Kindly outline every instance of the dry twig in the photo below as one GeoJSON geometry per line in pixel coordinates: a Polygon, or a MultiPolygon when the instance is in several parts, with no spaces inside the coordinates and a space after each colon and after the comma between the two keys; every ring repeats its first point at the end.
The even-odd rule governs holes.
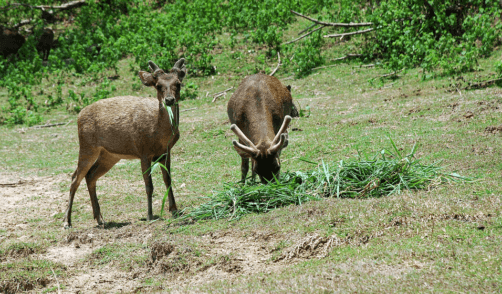
{"type": "Polygon", "coordinates": [[[318,30],[320,30],[324,28],[325,27],[327,26],[324,25],[322,26],[317,28],[297,38],[293,40],[283,43],[282,45],[285,45],[290,44],[302,39],[318,30]]]}
{"type": "Polygon", "coordinates": [[[30,128],[37,129],[42,128],[53,127],[63,125],[65,126],[71,123],[72,121],[71,119],[70,121],[61,123],[48,124],[42,125],[37,125],[30,128]]]}
{"type": "Polygon", "coordinates": [[[233,86],[225,90],[214,94],[213,97],[212,103],[214,103],[216,100],[218,98],[227,94],[225,93],[233,89],[234,88],[233,86]]]}
{"type": "Polygon", "coordinates": [[[309,17],[295,11],[291,10],[290,10],[292,13],[309,20],[321,25],[327,26],[340,27],[354,27],[371,26],[374,24],[370,22],[362,23],[332,23],[320,21],[309,17]]]}
{"type": "Polygon", "coordinates": [[[278,51],[277,55],[278,53],[278,63],[276,67],[270,74],[270,76],[272,76],[276,73],[279,68],[281,64],[281,61],[280,54],[278,51]]]}
{"type": "Polygon", "coordinates": [[[369,28],[371,29],[362,30],[353,32],[338,34],[326,35],[322,37],[326,38],[330,38],[350,36],[352,35],[363,34],[374,30],[374,28],[369,28]]]}

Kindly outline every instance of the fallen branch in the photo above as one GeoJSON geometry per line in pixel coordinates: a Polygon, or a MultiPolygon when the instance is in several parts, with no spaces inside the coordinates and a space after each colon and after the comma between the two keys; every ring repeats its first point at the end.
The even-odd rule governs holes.
{"type": "Polygon", "coordinates": [[[375,28],[371,28],[369,29],[352,32],[339,34],[338,34],[327,35],[323,36],[324,38],[341,37],[349,36],[353,35],[362,34],[373,31],[374,29],[375,28]]]}
{"type": "Polygon", "coordinates": [[[53,127],[62,125],[66,125],[65,126],[72,122],[72,120],[69,120],[71,121],[60,123],[49,124],[41,125],[37,125],[30,128],[37,129],[42,128],[53,127]]]}
{"type": "Polygon", "coordinates": [[[58,289],[58,294],[61,293],[60,284],[58,279],[52,267],[51,266],[51,270],[56,280],[58,289]]]}
{"type": "Polygon", "coordinates": [[[15,187],[19,185],[22,185],[28,182],[24,180],[18,180],[18,182],[16,183],[0,183],[0,187],[15,187]]]}
{"type": "Polygon", "coordinates": [[[285,45],[290,44],[302,39],[318,30],[322,29],[327,26],[324,25],[322,26],[317,28],[297,38],[293,40],[283,43],[282,45],[285,45]]]}
{"type": "Polygon", "coordinates": [[[220,97],[226,95],[226,91],[227,92],[234,88],[235,87],[231,87],[225,90],[214,94],[213,97],[212,103],[214,103],[218,97],[220,97]]]}
{"type": "Polygon", "coordinates": [[[197,109],[197,107],[193,107],[195,108],[183,109],[185,110],[180,110],[180,112],[184,112],[197,109]]]}
{"type": "Polygon", "coordinates": [[[347,54],[347,55],[342,57],[333,59],[332,61],[337,61],[346,59],[352,57],[360,57],[363,55],[361,54],[347,54]]]}
{"type": "MultiPolygon", "coordinates": [[[[86,0],[78,0],[70,2],[57,6],[45,5],[41,5],[35,6],[23,3],[14,3],[10,4],[10,6],[14,6],[14,7],[18,6],[22,6],[27,7],[34,9],[39,9],[44,11],[50,9],[67,10],[80,7],[86,5],[87,5],[86,0]]],[[[2,6],[2,10],[6,9],[9,5],[3,7],[2,6]]]]}
{"type": "Polygon", "coordinates": [[[497,78],[499,79],[494,79],[480,82],[468,85],[460,90],[466,90],[476,88],[483,88],[493,84],[494,83],[502,80],[502,78],[497,78]]]}
{"type": "Polygon", "coordinates": [[[277,55],[278,53],[278,62],[277,66],[270,74],[270,76],[273,76],[279,68],[281,64],[281,61],[280,54],[278,51],[277,55]]]}
{"type": "Polygon", "coordinates": [[[385,74],[380,76],[381,77],[386,77],[390,76],[395,75],[400,72],[404,70],[402,68],[401,70],[392,72],[392,73],[385,74]]]}
{"type": "Polygon", "coordinates": [[[307,28],[299,32],[298,35],[300,35],[305,32],[311,29],[317,25],[315,22],[314,24],[313,24],[307,28]]]}
{"type": "Polygon", "coordinates": [[[27,19],[29,20],[23,20],[13,26],[13,29],[17,29],[22,26],[29,24],[34,20],[30,19],[27,19]]]}
{"type": "Polygon", "coordinates": [[[371,26],[374,24],[370,22],[364,23],[332,23],[320,21],[309,17],[295,11],[291,10],[290,10],[292,13],[309,20],[321,25],[327,26],[340,27],[354,27],[371,26]]]}
{"type": "Polygon", "coordinates": [[[313,70],[327,68],[338,66],[340,64],[333,64],[335,65],[331,65],[325,66],[317,67],[310,69],[313,70]]]}

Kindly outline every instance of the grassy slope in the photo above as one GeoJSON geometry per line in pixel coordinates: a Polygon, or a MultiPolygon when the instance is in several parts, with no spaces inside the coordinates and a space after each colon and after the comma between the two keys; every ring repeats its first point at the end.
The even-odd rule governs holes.
{"type": "MultiPolygon", "coordinates": [[[[394,80],[369,80],[386,73],[377,68],[361,68],[355,62],[319,70],[304,79],[283,81],[292,86],[293,99],[303,108],[310,106],[310,117],[295,119],[291,126],[302,130],[290,132],[290,143],[282,156],[284,170],[304,170],[312,168],[311,164],[298,160],[300,156],[315,161],[333,161],[353,157],[358,150],[371,154],[389,145],[386,136],[391,136],[399,147],[409,149],[416,142],[419,147],[418,155],[426,162],[441,160],[448,171],[456,171],[463,175],[479,177],[479,181],[383,198],[358,200],[332,199],[283,208],[264,215],[249,215],[234,223],[224,220],[174,226],[162,221],[149,225],[140,220],[146,216],[145,192],[138,161],[122,161],[97,183],[104,220],[120,226],[124,223],[140,230],[152,227],[154,240],[163,240],[167,235],[172,242],[184,243],[187,239],[195,249],[208,246],[199,238],[213,232],[232,233],[250,236],[257,232],[265,231],[273,235],[279,253],[301,238],[315,233],[319,235],[361,238],[367,236],[368,241],[334,247],[327,257],[300,259],[275,271],[242,276],[236,279],[208,282],[198,286],[177,286],[179,290],[218,292],[322,292],[326,290],[361,292],[409,292],[437,290],[444,292],[497,292],[502,288],[501,248],[502,218],[500,211],[502,190],[501,135],[484,132],[486,127],[501,125],[502,91],[496,87],[480,90],[448,92],[442,87],[450,85],[450,78],[421,81],[418,70],[410,70],[394,80]]],[[[198,108],[181,113],[181,139],[173,150],[173,167],[174,190],[180,208],[191,207],[205,201],[200,198],[222,187],[222,182],[240,179],[240,160],[231,145],[232,134],[226,115],[226,102],[233,91],[213,103],[210,94],[238,85],[245,75],[252,73],[257,53],[249,53],[247,45],[232,49],[226,47],[223,35],[223,48],[216,58],[219,74],[207,78],[186,77],[200,86],[200,99],[181,102],[181,109],[198,108]],[[241,59],[231,58],[231,51],[242,52],[241,59]]],[[[73,120],[68,126],[44,129],[0,128],[0,173],[49,175],[71,174],[76,166],[78,151],[76,116],[60,108],[43,116],[52,122],[73,120]]],[[[34,244],[42,249],[63,241],[69,233],[58,229],[63,215],[40,210],[31,234],[34,244]]],[[[142,240],[127,246],[110,246],[95,252],[90,259],[99,259],[98,264],[113,264],[120,268],[130,260],[140,268],[149,255],[131,250],[142,246],[142,240]]],[[[86,188],[83,182],[77,193],[73,216],[74,232],[86,232],[95,225],[86,188]]],[[[115,95],[153,95],[153,89],[135,86],[140,81],[129,70],[128,59],[119,65],[120,79],[113,81],[117,88],[115,95]]],[[[152,274],[143,277],[146,286],[155,285],[170,288],[169,275],[152,274]]],[[[78,92],[92,91],[93,83],[67,76],[66,85],[78,92]]],[[[154,178],[156,212],[160,209],[160,199],[165,189],[159,172],[154,178]]],[[[326,50],[326,59],[337,57],[350,50],[351,43],[326,50]]],[[[480,61],[484,71],[465,74],[466,79],[488,75],[493,59],[480,61]]],[[[16,243],[17,236],[0,231],[3,235],[1,247],[5,250],[16,243]]],[[[66,193],[69,185],[68,175],[57,189],[66,193]]],[[[275,60],[254,66],[265,69],[275,67],[275,60]]],[[[278,77],[283,80],[291,75],[278,72],[278,77]]],[[[43,86],[50,91],[51,79],[43,86]]],[[[33,208],[12,213],[27,213],[33,208]]]]}

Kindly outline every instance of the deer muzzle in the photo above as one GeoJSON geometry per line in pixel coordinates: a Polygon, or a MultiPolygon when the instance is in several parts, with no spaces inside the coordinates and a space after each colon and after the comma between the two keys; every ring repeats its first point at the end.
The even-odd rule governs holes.
{"type": "Polygon", "coordinates": [[[170,106],[174,105],[175,101],[176,101],[174,97],[170,96],[164,98],[164,102],[166,106],[170,106]]]}

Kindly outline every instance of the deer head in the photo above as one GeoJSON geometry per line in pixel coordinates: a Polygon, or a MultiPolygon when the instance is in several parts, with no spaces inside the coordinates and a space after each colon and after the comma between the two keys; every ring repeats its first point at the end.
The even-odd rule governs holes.
{"type": "Polygon", "coordinates": [[[139,76],[142,82],[146,86],[151,86],[156,88],[157,92],[157,97],[160,103],[165,103],[166,106],[171,106],[178,102],[180,95],[180,91],[183,79],[186,74],[185,59],[181,58],[174,65],[170,72],[166,73],[151,61],[148,61],[149,66],[152,73],[150,73],[143,71],[139,71],[139,76]]]}
{"type": "Polygon", "coordinates": [[[245,145],[235,140],[233,142],[234,147],[238,153],[246,155],[251,158],[254,173],[258,174],[262,183],[267,183],[275,178],[279,178],[280,166],[280,154],[283,148],[285,148],[288,144],[287,128],[292,120],[291,116],[286,115],[282,124],[274,139],[273,139],[268,148],[261,148],[261,150],[241,131],[237,125],[233,124],[231,125],[231,129],[245,145]]]}

